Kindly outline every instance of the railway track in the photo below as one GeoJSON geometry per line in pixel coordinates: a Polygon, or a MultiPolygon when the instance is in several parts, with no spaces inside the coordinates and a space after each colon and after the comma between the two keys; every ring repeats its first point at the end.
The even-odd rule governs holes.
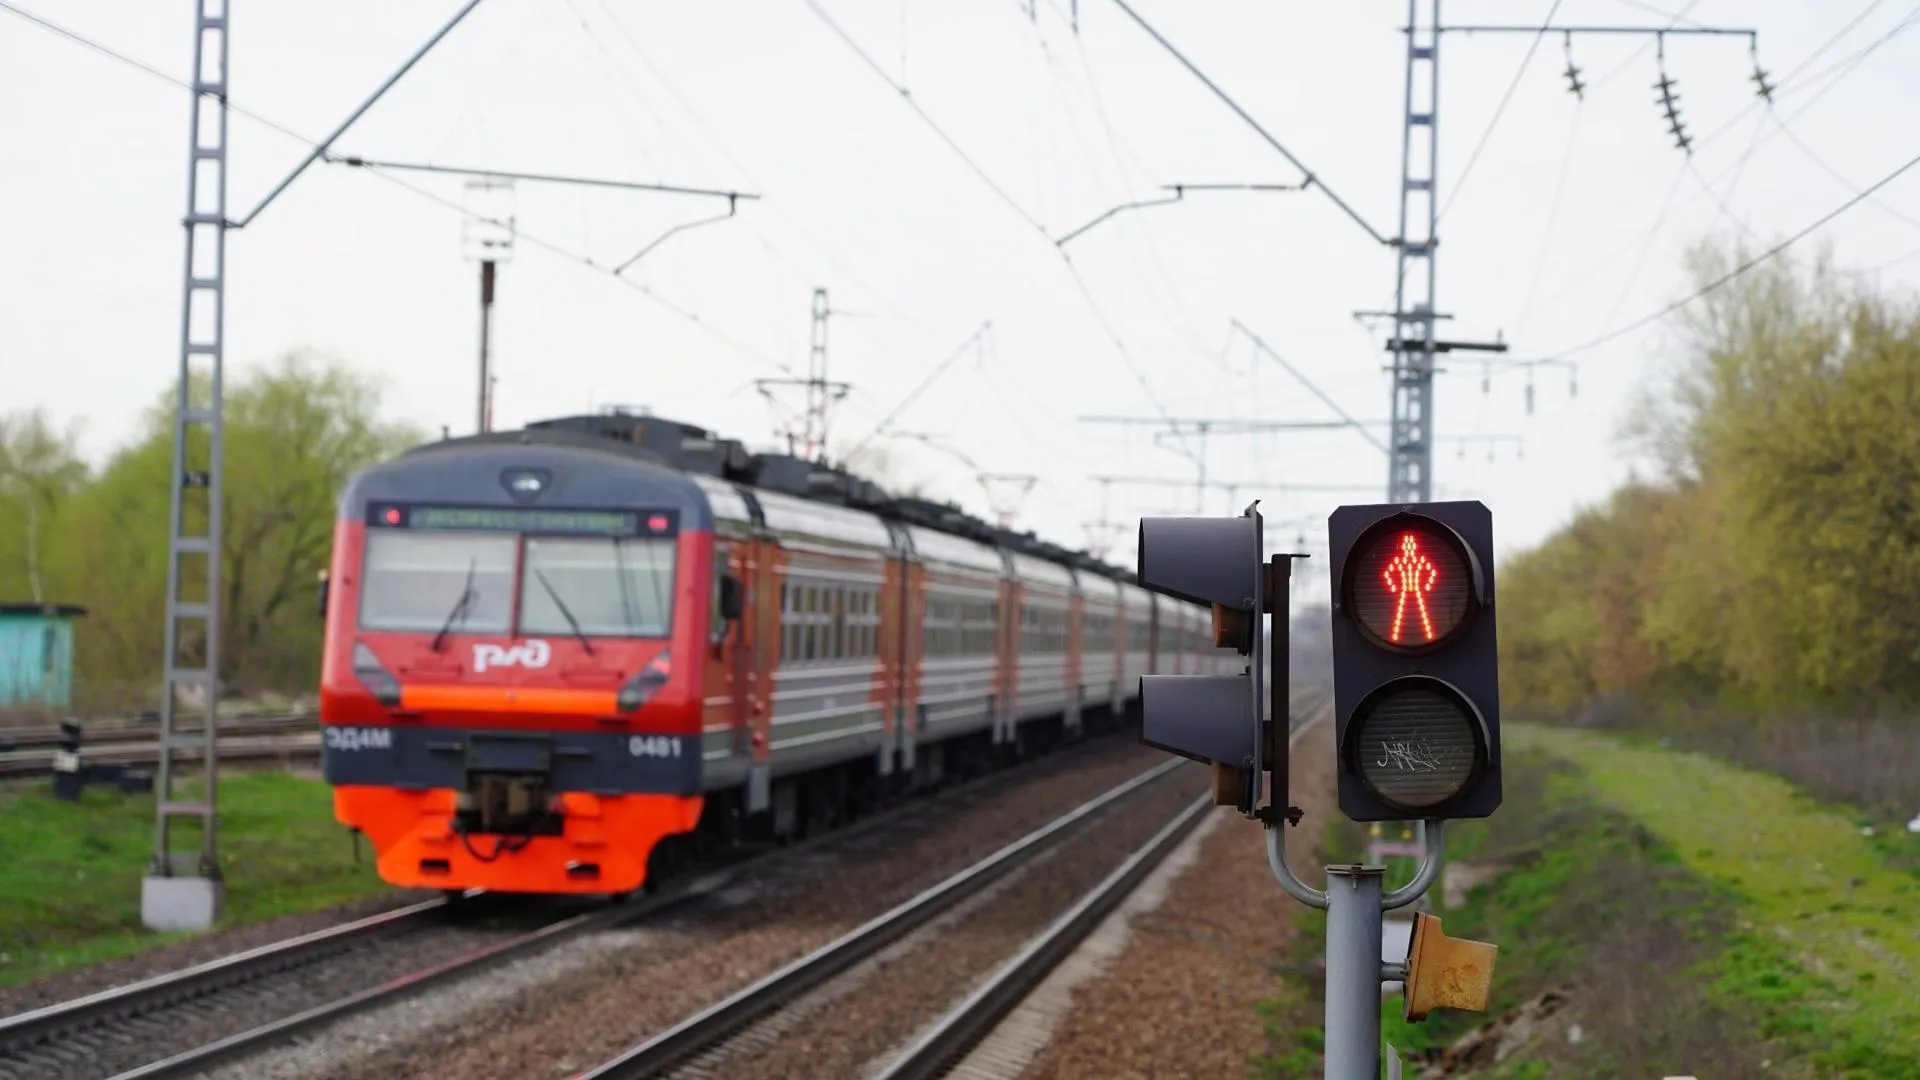
{"type": "MultiPolygon", "coordinates": [[[[937,965],[943,952],[941,923],[971,921],[995,891],[1011,895],[1009,884],[1073,839],[1090,832],[1122,804],[1130,804],[1188,763],[1177,759],[1161,765],[1101,795],[827,945],[572,1080],[625,1080],[642,1077],[673,1077],[682,1080],[754,1074],[754,1064],[771,1059],[779,1043],[848,999],[861,981],[877,981],[876,968],[888,962],[918,970],[924,953],[937,965]]],[[[876,1080],[926,1080],[947,1075],[1118,907],[1203,819],[1213,800],[1206,794],[1185,802],[1102,878],[912,1040],[903,1051],[868,1062],[863,1074],[876,1080]]],[[[1319,691],[1301,691],[1293,700],[1294,742],[1321,716],[1319,691]]],[[[997,1076],[990,1066],[969,1076],[997,1076]]],[[[1070,874],[1065,867],[1034,872],[1070,874]]]]}
{"type": "Polygon", "coordinates": [[[213,1068],[283,1044],[299,1035],[401,1000],[433,986],[474,977],[496,966],[599,931],[616,930],[726,889],[745,871],[785,861],[806,861],[831,848],[885,847],[889,833],[1002,796],[1014,785],[1041,781],[1052,756],[1001,771],[932,798],[908,803],[815,838],[765,853],[749,850],[727,855],[670,883],[652,896],[582,909],[579,902],[489,896],[474,890],[456,902],[436,899],[0,1020],[0,1080],[48,1080],[55,1077],[126,1080],[202,1075],[213,1068]]]}
{"type": "MultiPolygon", "coordinates": [[[[1121,784],[830,943],[571,1080],[625,1080],[642,1077],[700,1078],[754,1074],[754,1064],[768,1062],[781,1042],[834,1010],[862,981],[879,981],[876,970],[889,963],[915,971],[946,954],[941,940],[955,932],[939,924],[965,924],[998,892],[1012,896],[1023,872],[1070,874],[1069,868],[1034,870],[1033,865],[1094,830],[1162,781],[1176,775],[1188,762],[1175,759],[1121,784]]],[[[865,1075],[892,1080],[924,1080],[945,1075],[1098,927],[1200,823],[1212,805],[1210,794],[1182,802],[1160,827],[1000,965],[875,1074],[871,1061],[865,1075]]],[[[1293,705],[1296,740],[1320,714],[1317,693],[1302,692],[1293,705]]]]}
{"type": "Polygon", "coordinates": [[[82,1076],[127,1080],[194,1075],[211,1066],[376,1004],[419,991],[444,979],[473,973],[587,928],[628,922],[693,895],[699,882],[634,904],[569,910],[564,904],[517,904],[508,898],[471,894],[458,903],[436,899],[108,991],[0,1020],[0,1077],[16,1080],[82,1076]]]}
{"type": "MultiPolygon", "coordinates": [[[[883,1080],[1016,1080],[1030,1062],[1029,1056],[1045,1046],[1046,1031],[1012,1030],[1006,1047],[982,1046],[1048,979],[1178,844],[1167,835],[1180,825],[1184,815],[1168,825],[997,972],[993,978],[943,1016],[871,1079],[883,1080]]],[[[1330,714],[1331,692],[1315,689],[1296,691],[1290,707],[1295,719],[1289,741],[1292,745],[1330,714]]],[[[1191,810],[1205,810],[1205,799],[1191,810]]]]}
{"type": "MultiPolygon", "coordinates": [[[[222,763],[248,764],[317,760],[321,743],[316,714],[291,714],[283,716],[222,720],[215,749],[222,763]]],[[[83,764],[145,766],[157,763],[158,740],[157,725],[117,724],[85,730],[80,757],[83,764]]],[[[37,777],[51,774],[58,751],[59,734],[41,729],[0,733],[0,780],[37,777]]],[[[180,757],[191,760],[200,757],[198,747],[177,751],[180,757]]]]}

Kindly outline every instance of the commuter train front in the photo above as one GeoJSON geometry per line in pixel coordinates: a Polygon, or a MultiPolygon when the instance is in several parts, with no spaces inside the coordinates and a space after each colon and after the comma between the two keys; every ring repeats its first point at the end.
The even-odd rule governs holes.
{"type": "Polygon", "coordinates": [[[326,622],[321,701],[324,776],[335,787],[335,817],[371,839],[383,880],[405,887],[531,892],[623,893],[642,885],[656,844],[694,829],[702,812],[703,663],[738,602],[737,582],[713,569],[712,515],[700,488],[685,475],[611,449],[482,437],[426,446],[356,476],[341,497],[331,569],[323,587],[326,622]]]}

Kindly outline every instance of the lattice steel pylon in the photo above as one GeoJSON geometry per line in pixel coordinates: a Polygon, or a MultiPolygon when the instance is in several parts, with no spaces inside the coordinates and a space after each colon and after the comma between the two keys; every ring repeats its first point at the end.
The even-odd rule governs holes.
{"type": "Polygon", "coordinates": [[[1429,502],[1432,490],[1433,402],[1436,286],[1434,268],[1438,210],[1437,182],[1440,0],[1408,0],[1406,92],[1403,131],[1403,161],[1394,317],[1393,391],[1389,436],[1389,502],[1429,502]],[[1424,154],[1416,151],[1416,132],[1424,132],[1424,154]],[[1418,219],[1425,226],[1417,236],[1409,231],[1418,219]],[[1425,21],[1420,18],[1424,6],[1431,16],[1425,21]],[[1417,91],[1424,85],[1424,105],[1417,91]]]}
{"type": "Polygon", "coordinates": [[[142,891],[142,920],[149,928],[164,930],[206,928],[218,918],[224,893],[216,845],[216,718],[220,686],[220,554],[223,457],[224,262],[227,224],[228,49],[226,0],[196,0],[196,17],[180,361],[175,414],[163,673],[156,789],[156,825],[153,858],[142,891]],[[203,786],[197,798],[178,798],[178,751],[197,748],[202,755],[203,786]],[[176,818],[200,819],[199,851],[175,853],[171,826],[176,818]],[[199,692],[200,729],[182,731],[182,689],[199,692]],[[198,657],[182,660],[196,636],[182,634],[182,622],[200,622],[198,657]],[[188,495],[203,490],[204,506],[188,495]]]}

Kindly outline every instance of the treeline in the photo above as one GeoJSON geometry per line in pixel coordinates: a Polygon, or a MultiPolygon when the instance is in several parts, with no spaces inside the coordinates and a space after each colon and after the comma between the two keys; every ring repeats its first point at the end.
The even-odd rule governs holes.
{"type": "MultiPolygon", "coordinates": [[[[329,558],[336,497],[351,473],[426,437],[383,420],[378,382],[335,362],[295,353],[231,379],[225,393],[221,673],[230,692],[307,691],[317,682],[320,630],[315,608],[315,580],[329,558]]],[[[167,387],[126,442],[98,469],[89,468],[76,451],[77,427],[60,428],[42,411],[0,417],[0,601],[81,604],[89,613],[76,624],[75,687],[77,712],[105,712],[156,707],[162,655],[176,390],[167,387]]],[[[189,566],[188,588],[201,589],[205,574],[189,566]]]]}
{"type": "MultiPolygon", "coordinates": [[[[1688,308],[1675,368],[1652,384],[1625,431],[1651,469],[1499,571],[1503,698],[1512,703],[1564,709],[1597,699],[1627,698],[1766,711],[1822,706],[1850,710],[1896,708],[1920,702],[1920,304],[1876,292],[1821,257],[1809,263],[1772,261],[1688,308]]],[[[1717,280],[1748,253],[1702,248],[1690,266],[1699,285],[1717,280]]]]}

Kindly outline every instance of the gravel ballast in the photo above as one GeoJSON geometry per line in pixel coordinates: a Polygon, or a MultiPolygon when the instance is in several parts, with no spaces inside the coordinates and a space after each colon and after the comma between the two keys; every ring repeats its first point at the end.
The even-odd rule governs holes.
{"type": "Polygon", "coordinates": [[[433,1076],[566,1076],[609,1057],[810,951],[1079,804],[1165,760],[1165,756],[1120,738],[1058,755],[996,777],[903,813],[899,825],[884,824],[804,854],[744,866],[728,889],[626,930],[594,934],[330,1027],[295,1045],[233,1063],[215,1076],[263,1080],[298,1077],[364,1080],[433,1076]]]}
{"type": "MultiPolygon", "coordinates": [[[[1249,1056],[1273,1050],[1256,1003],[1273,997],[1281,974],[1300,905],[1282,891],[1266,865],[1262,826],[1217,809],[1224,820],[1204,838],[1197,860],[1168,887],[1163,904],[1151,912],[1117,912],[1110,922],[1126,917],[1126,944],[1099,975],[1073,990],[1073,1006],[1056,1022],[1051,1043],[1024,1073],[1026,1080],[1143,1080],[1167,1077],[1241,1077],[1250,1073],[1249,1056]]],[[[1302,880],[1317,887],[1325,883],[1317,842],[1321,824],[1338,811],[1329,764],[1333,756],[1332,725],[1323,721],[1301,738],[1292,755],[1291,801],[1306,812],[1300,827],[1289,829],[1289,862],[1302,880]]]]}
{"type": "Polygon", "coordinates": [[[917,935],[880,964],[858,974],[866,976],[771,1047],[752,1056],[728,1061],[724,1073],[731,1080],[860,1076],[881,1058],[904,1047],[921,1029],[961,1000],[1211,786],[1205,771],[1191,767],[1163,779],[1086,825],[997,895],[963,916],[917,935]]]}
{"type": "Polygon", "coordinates": [[[429,899],[439,895],[433,892],[396,890],[341,904],[237,927],[223,928],[166,943],[133,955],[74,968],[0,991],[0,1016],[10,1016],[125,985],[429,899]]]}
{"type": "Polygon", "coordinates": [[[117,1075],[324,1005],[516,936],[568,913],[552,904],[517,905],[502,913],[436,910],[354,941],[345,951],[159,1006],[133,1016],[122,1016],[69,1032],[0,1058],[0,1074],[12,1080],[60,1080],[67,1077],[117,1075]]]}

